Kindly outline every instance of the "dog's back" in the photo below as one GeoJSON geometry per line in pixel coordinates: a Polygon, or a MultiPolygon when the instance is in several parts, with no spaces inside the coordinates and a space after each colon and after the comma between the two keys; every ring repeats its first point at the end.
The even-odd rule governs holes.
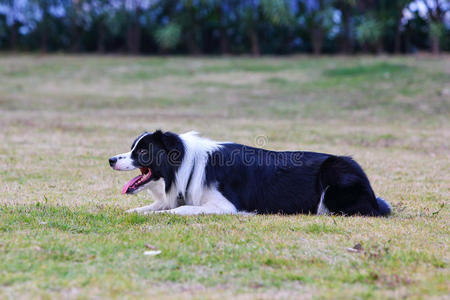
{"type": "Polygon", "coordinates": [[[217,182],[219,191],[240,210],[253,211],[260,213],[283,213],[287,214],[300,213],[326,213],[351,215],[355,214],[377,216],[389,214],[390,209],[386,202],[381,208],[373,192],[367,177],[359,165],[349,157],[340,157],[327,154],[311,152],[277,152],[232,143],[224,144],[222,148],[211,155],[206,170],[206,184],[217,182]]]}

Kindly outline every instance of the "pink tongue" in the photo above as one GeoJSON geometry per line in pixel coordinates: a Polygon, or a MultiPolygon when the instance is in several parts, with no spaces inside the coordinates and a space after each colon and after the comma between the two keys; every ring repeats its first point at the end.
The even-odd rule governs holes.
{"type": "Polygon", "coordinates": [[[130,186],[132,185],[142,177],[144,175],[139,175],[129,181],[122,189],[121,193],[124,194],[126,194],[127,191],[130,186]]]}

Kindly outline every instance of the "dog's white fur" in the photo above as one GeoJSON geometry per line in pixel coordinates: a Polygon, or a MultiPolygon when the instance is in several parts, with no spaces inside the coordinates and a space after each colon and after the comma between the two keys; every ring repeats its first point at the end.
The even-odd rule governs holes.
{"type": "Polygon", "coordinates": [[[164,180],[162,178],[156,181],[151,181],[144,186],[148,189],[148,191],[152,198],[156,200],[155,202],[150,205],[132,209],[125,211],[128,213],[135,213],[133,212],[141,213],[145,213],[151,211],[156,211],[168,209],[170,208],[167,205],[164,180]]]}
{"type": "Polygon", "coordinates": [[[120,154],[116,156],[118,160],[114,166],[114,170],[123,171],[130,171],[136,169],[136,168],[137,167],[133,166],[131,156],[131,151],[129,152],[120,154]]]}
{"type": "MultiPolygon", "coordinates": [[[[156,201],[151,205],[129,210],[127,212],[149,213],[153,212],[164,213],[164,212],[182,215],[209,214],[228,214],[237,213],[236,207],[221,194],[216,187],[205,188],[204,184],[205,180],[205,167],[208,159],[208,155],[221,147],[220,143],[205,138],[199,137],[197,132],[188,132],[179,136],[183,143],[185,148],[185,154],[181,164],[175,175],[175,181],[167,193],[165,191],[164,181],[161,179],[157,181],[150,181],[139,189],[149,189],[156,201]],[[185,205],[179,206],[178,199],[179,194],[183,196],[185,205]],[[192,172],[189,188],[188,182],[192,172]]],[[[119,155],[127,158],[120,160],[127,162],[121,164],[119,170],[130,170],[134,168],[130,157],[133,150],[130,152],[119,155]]]]}
{"type": "Polygon", "coordinates": [[[324,191],[323,191],[321,195],[319,204],[317,212],[318,215],[328,215],[330,213],[327,207],[325,206],[324,201],[325,194],[329,186],[327,186],[324,191]]]}

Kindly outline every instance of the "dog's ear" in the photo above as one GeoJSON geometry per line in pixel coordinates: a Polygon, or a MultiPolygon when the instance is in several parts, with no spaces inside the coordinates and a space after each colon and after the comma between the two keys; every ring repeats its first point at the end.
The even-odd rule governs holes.
{"type": "Polygon", "coordinates": [[[168,151],[175,148],[177,146],[178,140],[178,136],[175,134],[171,132],[164,132],[164,133],[160,130],[156,130],[153,135],[157,141],[159,141],[163,148],[168,151]]]}

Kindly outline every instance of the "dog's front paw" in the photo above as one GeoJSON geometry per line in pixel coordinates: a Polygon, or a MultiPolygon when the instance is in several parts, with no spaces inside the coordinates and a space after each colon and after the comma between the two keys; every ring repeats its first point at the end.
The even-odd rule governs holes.
{"type": "Polygon", "coordinates": [[[146,206],[140,207],[127,210],[126,213],[133,213],[144,214],[151,213],[155,211],[157,211],[161,209],[161,207],[160,203],[156,202],[148,206],[146,206]]]}
{"type": "Polygon", "coordinates": [[[141,215],[150,215],[163,213],[165,211],[147,211],[143,212],[140,212],[141,215]]]}

